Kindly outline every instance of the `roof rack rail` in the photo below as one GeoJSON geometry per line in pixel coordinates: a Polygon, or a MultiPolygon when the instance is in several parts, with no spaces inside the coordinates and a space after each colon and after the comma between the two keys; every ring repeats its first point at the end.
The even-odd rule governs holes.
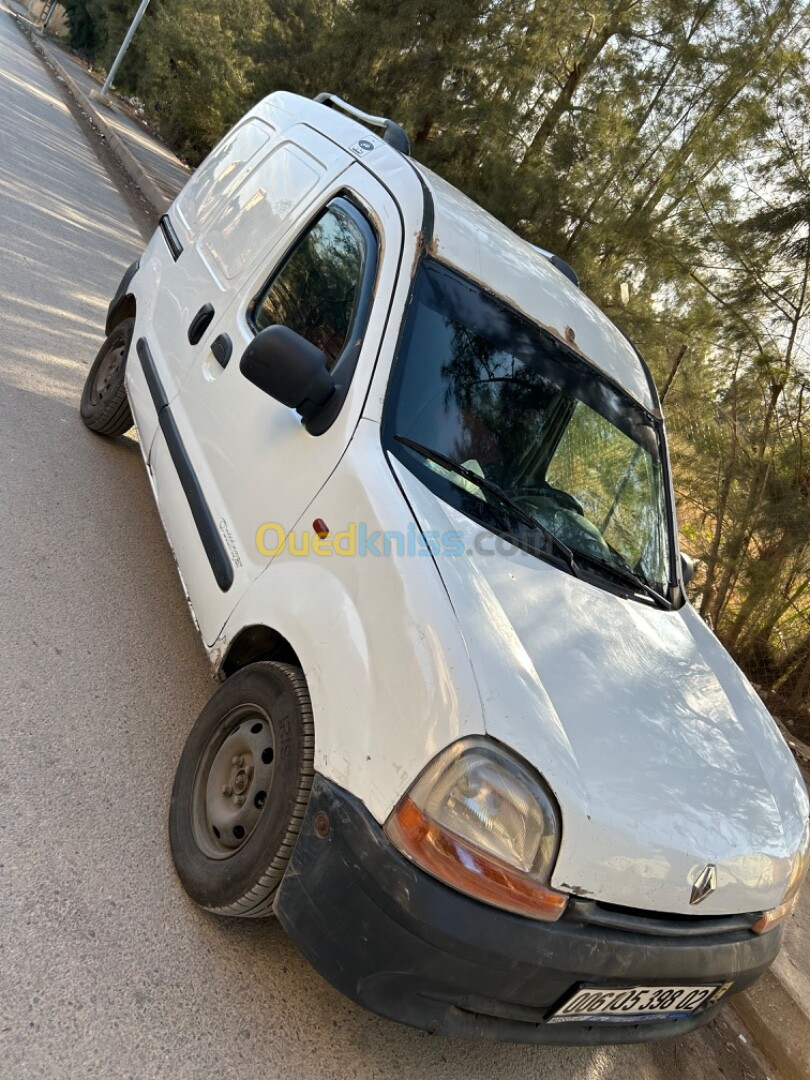
{"type": "Polygon", "coordinates": [[[547,258],[555,268],[565,275],[576,287],[580,287],[580,281],[578,275],[571,265],[560,257],[545,249],[537,245],[532,245],[536,250],[547,258]]]}
{"type": "Polygon", "coordinates": [[[345,101],[336,95],[328,92],[322,92],[315,97],[315,101],[342,112],[368,126],[384,130],[383,141],[406,156],[411,156],[411,147],[409,137],[403,128],[391,119],[367,113],[345,101]]]}

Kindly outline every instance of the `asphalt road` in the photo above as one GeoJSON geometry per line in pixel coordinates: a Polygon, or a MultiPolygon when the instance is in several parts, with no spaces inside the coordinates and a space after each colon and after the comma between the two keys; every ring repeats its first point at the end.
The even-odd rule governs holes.
{"type": "Polygon", "coordinates": [[[0,1075],[6,1080],[34,1077],[331,1077],[597,1080],[763,1076],[742,1057],[737,1033],[721,1024],[677,1042],[648,1047],[557,1049],[445,1041],[384,1021],[347,1002],[312,970],[273,921],[243,922],[206,916],[185,897],[172,871],[165,819],[173,772],[185,734],[213,688],[133,439],[105,441],[84,430],[76,410],[83,379],[100,343],[104,311],[122,270],[142,248],[144,232],[51,78],[5,11],[0,9],[0,676],[0,1075]]]}

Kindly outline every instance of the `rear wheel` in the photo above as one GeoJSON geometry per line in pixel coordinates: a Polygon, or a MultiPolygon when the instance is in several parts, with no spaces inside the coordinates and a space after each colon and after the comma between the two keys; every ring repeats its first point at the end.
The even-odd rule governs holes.
{"type": "Polygon", "coordinates": [[[83,422],[92,431],[109,437],[122,435],[133,426],[133,421],[124,383],[125,367],[134,329],[134,318],[122,321],[112,330],[99,351],[88,374],[81,398],[80,411],[83,422]]]}
{"type": "Polygon", "coordinates": [[[226,680],[203,709],[188,738],[178,765],[172,794],[169,823],[171,849],[178,875],[188,894],[206,910],[225,915],[248,917],[271,915],[274,895],[289,862],[309,797],[313,776],[314,738],[312,713],[305,680],[300,669],[286,664],[263,662],[247,666],[226,680]]]}

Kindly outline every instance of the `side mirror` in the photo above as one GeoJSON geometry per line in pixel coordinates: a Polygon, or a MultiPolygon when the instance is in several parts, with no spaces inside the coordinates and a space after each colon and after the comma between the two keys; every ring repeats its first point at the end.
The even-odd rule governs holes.
{"type": "Polygon", "coordinates": [[[286,326],[272,325],[259,332],[244,352],[240,362],[240,370],[247,379],[266,393],[286,406],[296,409],[306,424],[328,403],[335,391],[335,383],[327,368],[327,358],[324,352],[286,326]]]}
{"type": "Polygon", "coordinates": [[[695,572],[696,565],[695,560],[681,551],[680,556],[682,578],[685,586],[689,584],[693,577],[695,572]]]}

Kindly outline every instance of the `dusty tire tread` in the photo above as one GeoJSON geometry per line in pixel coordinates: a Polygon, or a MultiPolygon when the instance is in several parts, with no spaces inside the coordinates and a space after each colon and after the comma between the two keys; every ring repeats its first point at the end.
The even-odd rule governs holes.
{"type": "Polygon", "coordinates": [[[311,704],[306,682],[302,672],[298,667],[284,663],[264,661],[261,666],[271,666],[278,672],[284,672],[284,680],[294,695],[298,710],[296,740],[300,755],[296,793],[290,806],[288,822],[285,831],[272,856],[268,853],[268,862],[253,884],[242,896],[223,905],[206,904],[196,897],[197,903],[205,910],[218,915],[242,918],[258,918],[271,916],[274,897],[294,848],[306,811],[314,778],[314,723],[311,704]]]}
{"type": "Polygon", "coordinates": [[[124,335],[128,351],[131,342],[134,326],[134,319],[127,319],[114,328],[101,347],[91,367],[83,388],[80,405],[80,414],[83,422],[87,428],[97,434],[108,437],[116,437],[124,434],[133,426],[134,422],[123,381],[124,366],[121,373],[122,383],[101,409],[92,404],[92,391],[98,369],[112,342],[124,335]]]}
{"type": "Polygon", "coordinates": [[[89,429],[99,434],[110,437],[121,436],[133,426],[133,419],[125,389],[123,388],[110,401],[107,412],[110,414],[95,423],[85,422],[89,429]]]}

